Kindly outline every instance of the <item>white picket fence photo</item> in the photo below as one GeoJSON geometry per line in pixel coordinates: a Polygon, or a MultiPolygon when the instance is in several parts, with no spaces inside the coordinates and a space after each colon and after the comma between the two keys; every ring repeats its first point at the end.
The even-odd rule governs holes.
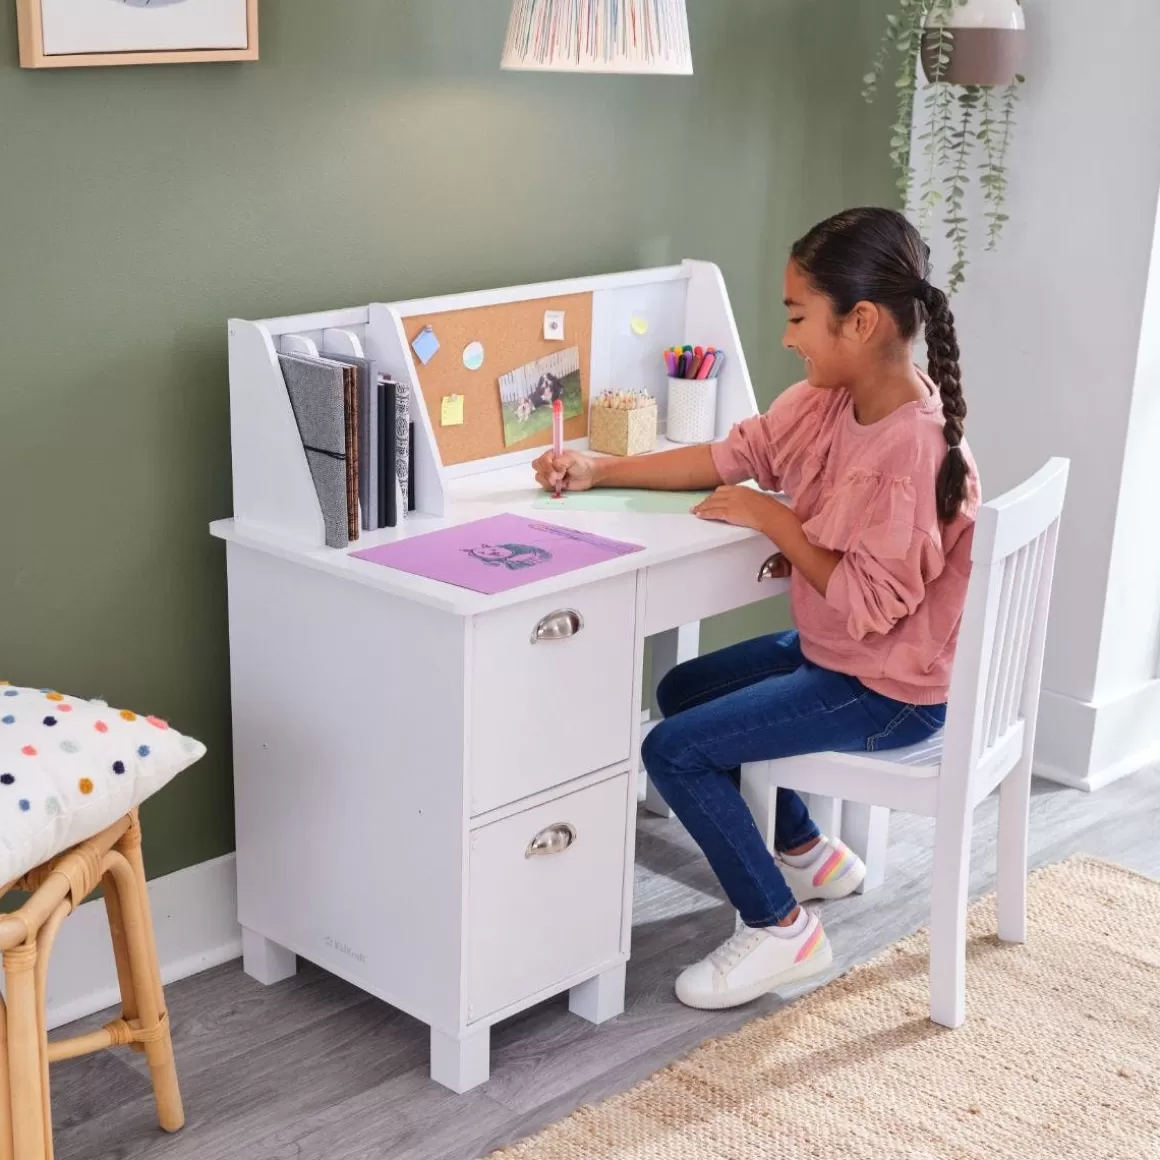
{"type": "Polygon", "coordinates": [[[514,404],[529,396],[543,375],[550,374],[561,380],[580,371],[580,353],[578,347],[571,347],[527,364],[499,378],[500,397],[504,404],[514,404]]]}

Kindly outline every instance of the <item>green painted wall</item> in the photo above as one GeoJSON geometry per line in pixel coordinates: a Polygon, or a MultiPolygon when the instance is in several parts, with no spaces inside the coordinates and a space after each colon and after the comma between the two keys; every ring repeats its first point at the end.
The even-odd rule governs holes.
{"type": "MultiPolygon", "coordinates": [[[[231,512],[225,320],[623,269],[695,256],[723,266],[759,394],[767,401],[794,376],[794,363],[779,351],[781,259],[794,235],[843,204],[890,198],[885,110],[866,110],[857,94],[888,0],[689,0],[697,76],[689,79],[502,74],[498,68],[508,0],[344,0],[338,5],[289,0],[262,4],[262,60],[256,64],[32,71],[18,70],[12,0],[0,7],[0,675],[20,684],[48,685],[161,714],[208,743],[211,755],[147,805],[145,825],[150,872],[160,874],[232,849],[224,554],[205,526],[231,512]]],[[[762,629],[777,617],[768,607],[709,626],[711,645],[762,629]]]]}

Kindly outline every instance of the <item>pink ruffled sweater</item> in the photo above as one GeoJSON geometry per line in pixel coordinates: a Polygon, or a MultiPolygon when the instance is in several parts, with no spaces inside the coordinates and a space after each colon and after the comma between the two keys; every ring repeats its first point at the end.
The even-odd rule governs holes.
{"type": "Polygon", "coordinates": [[[931,705],[945,703],[969,576],[971,541],[980,492],[976,467],[964,445],[970,470],[969,497],[960,514],[947,525],[938,520],[935,493],[937,475],[947,451],[940,398],[928,379],[929,399],[904,405],[876,424],[859,425],[848,392],[820,390],[802,382],[781,394],[768,413],[741,422],[712,451],[716,467],[727,484],[755,479],[765,490],[787,492],[810,543],[843,554],[823,596],[795,569],[791,583],[791,601],[804,655],[814,664],[858,678],[870,689],[908,704],[931,705]]]}

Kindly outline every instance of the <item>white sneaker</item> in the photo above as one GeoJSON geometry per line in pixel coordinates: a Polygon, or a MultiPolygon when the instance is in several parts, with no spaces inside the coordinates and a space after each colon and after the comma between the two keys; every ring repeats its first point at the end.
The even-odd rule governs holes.
{"type": "Polygon", "coordinates": [[[862,860],[841,841],[824,837],[810,853],[813,857],[806,866],[793,866],[782,857],[775,855],[776,863],[797,902],[840,899],[854,893],[866,877],[866,868],[862,860]]]}
{"type": "Polygon", "coordinates": [[[796,935],[779,935],[764,929],[743,927],[704,960],[685,969],[676,980],[676,996],[685,1005],[700,1009],[725,1009],[745,1004],[765,994],[824,972],[832,964],[832,949],[816,915],[809,914],[802,930],[796,935]]]}

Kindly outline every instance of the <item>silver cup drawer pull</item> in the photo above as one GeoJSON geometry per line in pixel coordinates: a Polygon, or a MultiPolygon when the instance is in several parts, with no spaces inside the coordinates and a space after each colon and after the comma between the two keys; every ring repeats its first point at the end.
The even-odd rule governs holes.
{"type": "Polygon", "coordinates": [[[532,839],[525,852],[525,857],[547,856],[563,853],[576,841],[578,836],[576,828],[568,823],[558,823],[544,829],[532,839]]]}
{"type": "Polygon", "coordinates": [[[531,639],[532,643],[562,640],[575,636],[584,626],[584,619],[578,611],[571,609],[564,609],[550,613],[537,623],[532,633],[531,639]]]}
{"type": "Polygon", "coordinates": [[[776,571],[782,561],[782,554],[779,552],[773,554],[763,563],[758,572],[756,581],[761,582],[775,578],[776,571]]]}

